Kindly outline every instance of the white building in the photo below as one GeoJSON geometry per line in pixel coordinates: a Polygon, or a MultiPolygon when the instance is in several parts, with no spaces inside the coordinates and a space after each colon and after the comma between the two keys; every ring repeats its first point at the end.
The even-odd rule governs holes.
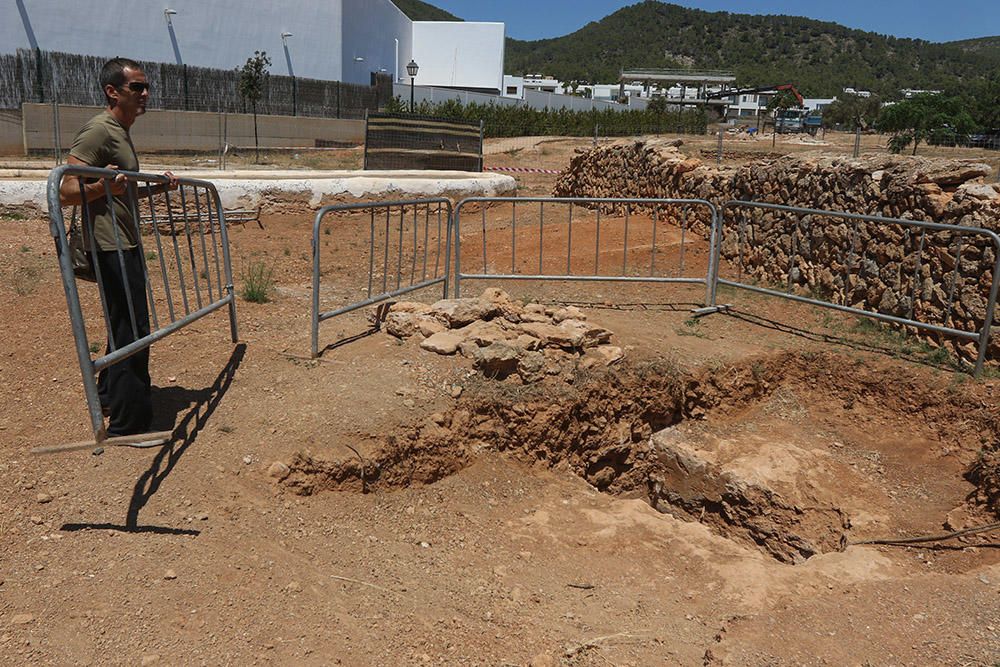
{"type": "Polygon", "coordinates": [[[19,47],[109,57],[120,55],[147,62],[172,62],[230,70],[241,65],[259,49],[271,56],[273,73],[368,84],[372,73],[380,72],[392,75],[396,81],[409,81],[405,67],[412,58],[420,65],[417,84],[500,92],[502,88],[505,28],[503,23],[450,22],[412,22],[389,0],[210,0],[104,0],[99,6],[58,0],[13,0],[0,3],[0,53],[14,53],[19,47]]]}

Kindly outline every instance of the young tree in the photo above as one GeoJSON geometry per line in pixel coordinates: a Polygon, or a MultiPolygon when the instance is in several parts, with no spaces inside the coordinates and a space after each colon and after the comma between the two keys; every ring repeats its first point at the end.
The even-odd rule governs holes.
{"type": "Polygon", "coordinates": [[[912,143],[914,156],[919,143],[935,133],[945,131],[961,134],[974,130],[975,123],[958,98],[932,93],[922,93],[884,108],[879,116],[877,126],[880,131],[892,133],[889,142],[890,152],[899,153],[912,143]]]}
{"type": "Polygon", "coordinates": [[[261,99],[269,74],[267,69],[272,63],[265,51],[255,51],[254,56],[250,57],[242,68],[238,68],[239,75],[238,88],[240,96],[251,103],[253,117],[255,141],[255,159],[259,164],[259,143],[257,121],[257,102],[261,99]]]}
{"type": "Polygon", "coordinates": [[[881,110],[881,102],[879,98],[873,95],[865,97],[849,93],[845,93],[841,95],[823,111],[824,124],[829,123],[845,126],[853,130],[858,128],[866,129],[874,124],[878,117],[881,110]]]}

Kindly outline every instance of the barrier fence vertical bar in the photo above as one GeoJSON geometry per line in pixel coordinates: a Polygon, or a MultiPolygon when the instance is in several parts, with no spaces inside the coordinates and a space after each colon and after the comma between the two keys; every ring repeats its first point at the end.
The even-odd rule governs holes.
{"type": "Polygon", "coordinates": [[[417,263],[418,235],[418,213],[419,205],[414,203],[413,208],[413,248],[411,260],[411,286],[415,281],[415,271],[417,263]]]}
{"type": "Polygon", "coordinates": [[[374,251],[375,229],[374,221],[375,215],[375,208],[370,208],[370,225],[369,248],[369,267],[367,293],[367,297],[370,298],[372,294],[374,263],[374,251]]]}
{"type": "MultiPolygon", "coordinates": [[[[136,340],[140,337],[138,331],[137,323],[130,282],[125,264],[121,240],[118,228],[118,220],[114,208],[114,199],[112,195],[108,180],[105,180],[105,192],[108,209],[111,214],[111,225],[116,247],[116,253],[121,273],[126,300],[129,312],[129,318],[133,336],[132,341],[136,340]]],[[[109,334],[112,330],[113,329],[109,329],[109,334]]]]}
{"type": "Polygon", "coordinates": [[[998,301],[998,291],[1000,291],[1000,239],[994,236],[994,255],[995,259],[992,285],[985,314],[983,327],[980,334],[979,348],[974,372],[977,377],[983,373],[987,353],[991,340],[991,330],[994,319],[998,301]]]}
{"type": "Polygon", "coordinates": [[[512,215],[511,234],[512,240],[511,253],[511,274],[515,273],[516,269],[515,267],[516,259],[516,211],[517,203],[515,200],[512,204],[512,215]]]}
{"type": "Polygon", "coordinates": [[[103,277],[100,263],[97,259],[98,255],[98,247],[90,212],[90,207],[86,198],[83,178],[79,178],[81,202],[81,233],[90,240],[92,264],[94,269],[106,330],[108,334],[107,339],[107,348],[113,353],[117,348],[114,338],[111,334],[112,329],[105,291],[103,277]]]}
{"type": "Polygon", "coordinates": [[[215,226],[212,215],[212,204],[209,190],[205,188],[205,201],[208,226],[212,245],[213,255],[213,260],[216,272],[216,280],[219,296],[221,299],[223,294],[223,284],[220,269],[220,265],[218,251],[218,243],[215,233],[215,226]]]}
{"type": "Polygon", "coordinates": [[[738,234],[738,264],[739,268],[738,275],[738,279],[742,279],[743,276],[745,263],[744,258],[744,245],[746,241],[746,225],[745,214],[740,214],[738,234]]]}
{"type": "MultiPolygon", "coordinates": [[[[437,232],[436,245],[435,262],[434,275],[438,275],[440,266],[441,252],[441,245],[442,239],[441,235],[442,231],[442,206],[439,201],[437,211],[437,232]]],[[[448,271],[446,271],[447,276],[448,271]]]]}
{"type": "MultiPolygon", "coordinates": [[[[451,230],[452,225],[457,228],[455,221],[455,216],[457,212],[452,209],[451,201],[443,202],[447,212],[447,216],[445,228],[445,252],[443,290],[443,299],[448,299],[450,285],[449,278],[451,271],[451,251],[452,247],[451,230]]],[[[455,278],[457,291],[457,273],[458,269],[457,258],[458,253],[456,248],[456,273],[455,278]]],[[[440,207],[439,209],[439,230],[440,228],[440,207]]],[[[439,207],[443,206],[440,201],[439,207]]]]}
{"type": "Polygon", "coordinates": [[[654,204],[653,215],[652,242],[651,247],[650,273],[650,277],[655,276],[655,267],[656,245],[657,234],[658,216],[659,206],[654,204]]]}
{"type": "MultiPolygon", "coordinates": [[[[544,202],[539,202],[540,206],[539,235],[539,250],[538,273],[542,275],[543,269],[543,251],[544,245],[543,240],[544,218],[544,202]]],[[[484,268],[484,273],[486,272],[484,268]]]]}
{"type": "Polygon", "coordinates": [[[959,234],[956,239],[955,266],[952,277],[951,285],[949,291],[949,299],[947,308],[943,322],[946,326],[951,316],[954,304],[954,298],[956,291],[958,282],[960,279],[960,270],[963,235],[959,234]]]}
{"type": "Polygon", "coordinates": [[[382,290],[384,294],[388,289],[388,275],[389,267],[388,263],[389,259],[390,232],[391,218],[391,208],[387,206],[386,208],[385,231],[384,253],[383,262],[383,279],[382,290]]]}
{"type": "Polygon", "coordinates": [[[423,256],[423,261],[421,282],[426,281],[428,264],[429,240],[430,203],[424,206],[424,233],[423,256]]]}
{"type": "MultiPolygon", "coordinates": [[[[461,226],[460,221],[461,208],[460,206],[452,211],[452,220],[453,220],[451,233],[448,234],[449,238],[454,234],[454,272],[454,294],[455,298],[460,298],[461,294],[461,240],[459,231],[461,226]]],[[[449,250],[446,245],[446,257],[449,250]]]]}
{"type": "Polygon", "coordinates": [[[679,257],[679,276],[683,276],[685,271],[685,254],[686,232],[686,221],[687,217],[686,210],[682,209],[680,212],[681,220],[681,241],[679,257]]]}
{"type": "Polygon", "coordinates": [[[481,227],[482,247],[483,269],[483,273],[487,273],[487,241],[485,203],[481,203],[481,227]]]}
{"type": "Polygon", "coordinates": [[[627,264],[628,242],[629,233],[630,211],[630,206],[626,202],[625,207],[624,234],[623,249],[622,276],[626,275],[627,271],[627,264]]]}
{"type": "Polygon", "coordinates": [[[567,275],[571,275],[572,237],[573,205],[573,202],[569,202],[568,225],[567,256],[567,266],[566,271],[567,275]]]}
{"type": "Polygon", "coordinates": [[[180,185],[179,192],[181,203],[184,229],[188,247],[191,270],[197,307],[200,311],[202,307],[202,302],[200,290],[200,285],[194,247],[190,230],[190,217],[188,213],[184,186],[180,185]]]}
{"type": "Polygon", "coordinates": [[[711,226],[710,232],[709,259],[706,293],[706,306],[715,307],[717,303],[717,294],[720,271],[723,220],[722,215],[713,204],[709,203],[710,220],[711,226]]]}
{"type": "Polygon", "coordinates": [[[179,285],[182,297],[182,301],[186,315],[190,314],[190,309],[184,277],[183,268],[177,236],[177,231],[173,216],[173,208],[171,203],[169,191],[165,191],[164,196],[169,225],[171,230],[171,235],[173,242],[175,260],[178,272],[179,285]]]}
{"type": "Polygon", "coordinates": [[[599,267],[600,253],[600,233],[601,211],[601,205],[597,204],[595,238],[595,251],[594,276],[599,275],[600,271],[599,267]]]}
{"type": "MultiPolygon", "coordinates": [[[[127,192],[127,195],[136,235],[137,245],[140,254],[142,265],[144,281],[146,289],[149,310],[151,315],[154,329],[159,329],[158,317],[155,305],[155,301],[149,276],[146,255],[142,241],[142,236],[138,203],[138,185],[134,182],[129,180],[127,192]]],[[[147,183],[146,187],[148,191],[151,187],[151,184],[147,183]]]]}
{"type": "Polygon", "coordinates": [[[795,267],[797,256],[797,245],[799,218],[797,218],[791,232],[789,243],[789,260],[786,283],[786,291],[790,293],[792,291],[793,283],[792,274],[795,267]]]}
{"type": "Polygon", "coordinates": [[[163,251],[161,238],[156,217],[155,208],[151,189],[147,189],[147,198],[150,209],[150,213],[151,225],[156,242],[157,250],[158,262],[161,268],[161,276],[164,286],[164,291],[171,323],[176,319],[174,309],[170,285],[168,279],[165,258],[163,251]]]}
{"type": "Polygon", "coordinates": [[[228,236],[228,226],[225,219],[225,213],[217,190],[213,186],[212,191],[213,200],[219,221],[220,237],[222,248],[228,298],[231,340],[234,344],[239,341],[234,284],[232,270],[230,248],[228,236]]]}
{"type": "Polygon", "coordinates": [[[400,205],[399,228],[399,236],[397,262],[396,289],[399,289],[401,285],[403,253],[403,245],[405,206],[400,205]]]}
{"type": "Polygon", "coordinates": [[[311,357],[315,360],[319,355],[318,345],[320,292],[320,250],[319,233],[326,210],[321,208],[317,213],[314,222],[312,240],[313,262],[312,290],[311,335],[311,357]]]}
{"type": "MultiPolygon", "coordinates": [[[[201,204],[198,186],[194,186],[194,198],[196,209],[196,216],[203,257],[203,269],[206,282],[209,303],[214,302],[212,287],[211,273],[209,268],[207,248],[205,239],[204,228],[201,211],[201,204]]],[[[221,299],[221,287],[218,294],[221,299]]]]}
{"type": "Polygon", "coordinates": [[[913,319],[918,289],[919,277],[922,266],[922,256],[924,248],[926,231],[921,229],[919,246],[918,247],[913,276],[913,286],[908,317],[909,319],[913,319]]]}
{"type": "MultiPolygon", "coordinates": [[[[50,173],[47,190],[48,205],[50,214],[50,232],[53,237],[60,266],[60,277],[67,300],[74,340],[93,432],[96,440],[101,441],[107,437],[93,365],[91,358],[82,309],[79,298],[59,195],[60,187],[66,167],[58,167],[50,173]]],[[[82,178],[78,178],[81,192],[81,221],[86,216],[89,220],[89,215],[82,212],[88,209],[82,178]]]]}

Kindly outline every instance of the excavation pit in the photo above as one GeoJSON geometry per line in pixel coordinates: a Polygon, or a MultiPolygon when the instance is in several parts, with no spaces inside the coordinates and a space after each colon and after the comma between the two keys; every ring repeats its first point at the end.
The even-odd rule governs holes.
{"type": "Polygon", "coordinates": [[[386,493],[412,485],[431,484],[468,467],[483,455],[497,453],[521,462],[576,474],[602,493],[644,501],[662,513],[703,524],[724,537],[757,548],[782,563],[800,563],[815,555],[843,550],[851,543],[869,539],[942,532],[942,527],[963,528],[978,513],[990,514],[989,498],[975,473],[997,435],[995,407],[963,405],[959,392],[927,388],[901,371],[884,372],[839,355],[784,353],[730,366],[684,372],[675,362],[641,361],[578,372],[571,382],[553,380],[526,386],[478,377],[449,411],[429,415],[424,421],[388,435],[374,451],[338,459],[302,452],[295,456],[284,484],[297,494],[312,495],[322,491],[386,493]]]}

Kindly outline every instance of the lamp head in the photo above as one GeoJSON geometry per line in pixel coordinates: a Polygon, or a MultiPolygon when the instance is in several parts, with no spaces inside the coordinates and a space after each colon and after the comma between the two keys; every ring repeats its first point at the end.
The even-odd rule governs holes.
{"type": "Polygon", "coordinates": [[[419,67],[415,60],[411,59],[411,60],[406,66],[406,70],[409,76],[415,78],[417,75],[419,67]]]}

